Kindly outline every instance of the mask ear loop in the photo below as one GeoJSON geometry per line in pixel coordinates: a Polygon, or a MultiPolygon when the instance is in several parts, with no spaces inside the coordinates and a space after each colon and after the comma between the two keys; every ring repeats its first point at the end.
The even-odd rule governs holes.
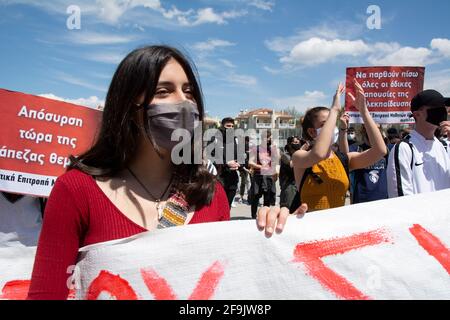
{"type": "MultiPolygon", "coordinates": [[[[194,110],[194,106],[197,107],[196,103],[188,102],[188,106],[184,103],[185,102],[181,103],[183,106],[180,113],[182,114],[183,118],[183,127],[186,128],[190,126],[190,123],[187,122],[193,120],[193,135],[190,142],[191,154],[191,163],[195,165],[195,153],[199,151],[202,155],[201,159],[203,160],[203,142],[200,138],[198,142],[195,139],[195,130],[197,130],[196,121],[197,125],[200,118],[200,114],[199,114],[198,110],[194,110]]],[[[191,178],[193,177],[189,177],[189,183],[192,183],[191,178]]]]}
{"type": "Polygon", "coordinates": [[[150,131],[150,127],[149,121],[150,117],[148,116],[148,112],[150,107],[149,105],[145,105],[143,106],[138,104],[136,105],[143,109],[142,118],[144,126],[144,130],[147,138],[150,142],[154,148],[158,156],[159,156],[162,160],[163,156],[161,153],[160,149],[150,131]]]}

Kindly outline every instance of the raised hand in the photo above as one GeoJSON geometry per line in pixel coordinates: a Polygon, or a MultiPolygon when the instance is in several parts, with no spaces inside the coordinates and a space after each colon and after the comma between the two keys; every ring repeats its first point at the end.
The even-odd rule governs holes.
{"type": "Polygon", "coordinates": [[[227,162],[227,165],[230,169],[232,171],[236,171],[238,170],[240,166],[239,163],[234,160],[227,162]]]}
{"type": "Polygon", "coordinates": [[[341,117],[340,118],[340,129],[343,130],[347,130],[349,128],[349,124],[350,116],[349,117],[348,113],[343,113],[341,117]]]}
{"type": "Polygon", "coordinates": [[[445,121],[440,124],[441,134],[442,132],[442,134],[447,136],[448,138],[450,135],[450,121],[445,121]]]}
{"type": "Polygon", "coordinates": [[[364,90],[360,84],[358,83],[356,79],[354,79],[354,84],[356,97],[349,93],[348,94],[350,97],[354,106],[357,108],[360,113],[367,111],[366,99],[365,97],[364,90]]]}
{"type": "Polygon", "coordinates": [[[339,83],[339,84],[333,99],[332,109],[335,109],[339,111],[341,110],[341,105],[340,98],[342,94],[343,94],[345,90],[345,86],[341,83],[339,83]]]}

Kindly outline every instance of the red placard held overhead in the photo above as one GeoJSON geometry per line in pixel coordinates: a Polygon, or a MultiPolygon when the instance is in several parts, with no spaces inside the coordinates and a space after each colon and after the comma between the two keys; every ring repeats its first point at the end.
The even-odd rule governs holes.
{"type": "Polygon", "coordinates": [[[0,89],[0,154],[0,191],[45,197],[49,195],[56,179],[66,171],[70,155],[79,155],[89,149],[93,144],[101,119],[101,112],[93,109],[68,103],[22,93],[0,89]]]}
{"type": "MultiPolygon", "coordinates": [[[[368,109],[375,121],[381,124],[404,124],[413,123],[413,119],[411,118],[410,105],[412,98],[418,93],[423,91],[425,67],[354,67],[352,68],[347,68],[347,78],[346,82],[347,92],[355,94],[354,89],[353,80],[355,79],[361,84],[365,91],[368,109]]],[[[362,119],[356,108],[352,106],[352,102],[347,94],[345,110],[350,114],[350,123],[362,123],[362,119]]]]}

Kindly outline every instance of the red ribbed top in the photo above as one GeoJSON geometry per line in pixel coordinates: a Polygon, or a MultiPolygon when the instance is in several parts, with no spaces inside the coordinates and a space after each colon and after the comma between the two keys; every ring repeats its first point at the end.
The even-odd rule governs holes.
{"type": "MultiPolygon", "coordinates": [[[[127,218],[110,200],[103,192],[92,177],[78,170],[72,170],[59,178],[55,184],[46,207],[43,224],[36,255],[28,299],[59,300],[67,299],[68,293],[67,281],[70,275],[67,271],[68,267],[76,264],[79,248],[89,245],[128,237],[148,231],[127,218]]],[[[230,210],[226,195],[221,185],[217,183],[212,204],[196,211],[189,224],[225,221],[230,220],[230,210]]]]}

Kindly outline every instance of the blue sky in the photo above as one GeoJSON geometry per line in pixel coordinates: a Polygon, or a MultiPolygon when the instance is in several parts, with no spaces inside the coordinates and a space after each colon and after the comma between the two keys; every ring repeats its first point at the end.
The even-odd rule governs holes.
{"type": "Polygon", "coordinates": [[[300,110],[316,105],[329,104],[337,83],[345,80],[345,67],[379,65],[411,65],[426,66],[426,86],[450,96],[450,30],[448,16],[450,1],[426,1],[355,1],[224,0],[177,1],[173,0],[60,0],[48,1],[0,0],[0,35],[2,46],[0,64],[0,88],[48,96],[88,105],[96,105],[104,100],[109,83],[117,65],[128,52],[143,45],[164,43],[182,48],[189,54],[198,67],[209,114],[217,117],[234,116],[241,110],[263,107],[278,109],[294,106],[300,110]],[[68,18],[67,9],[70,5],[78,5],[81,10],[81,30],[68,30],[66,23],[68,18]],[[381,10],[381,30],[367,29],[366,21],[370,15],[366,12],[369,5],[377,5],[381,10]]]}

